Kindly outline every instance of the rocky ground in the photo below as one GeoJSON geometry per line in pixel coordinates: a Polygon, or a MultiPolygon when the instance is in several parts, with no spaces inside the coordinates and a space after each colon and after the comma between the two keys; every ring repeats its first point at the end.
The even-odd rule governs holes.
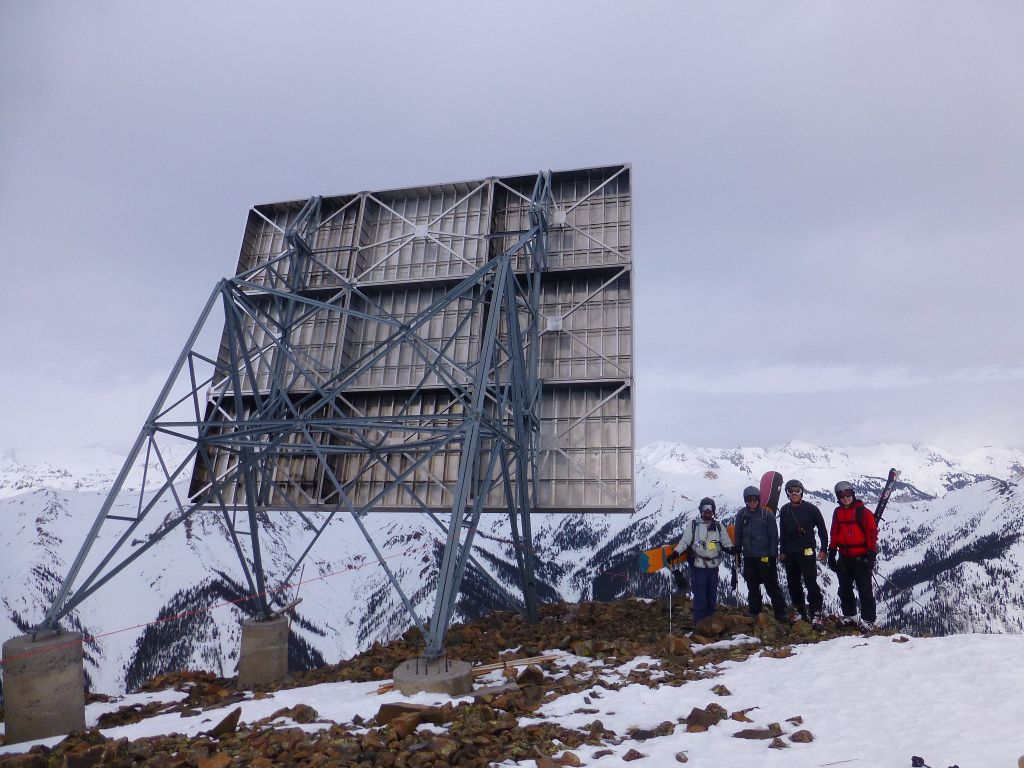
{"type": "MultiPolygon", "coordinates": [[[[749,723],[748,710],[732,712],[716,701],[648,731],[612,732],[596,718],[584,729],[568,729],[532,716],[540,706],[569,693],[639,684],[652,687],[677,686],[716,675],[714,664],[727,660],[742,660],[753,654],[783,657],[791,654],[789,646],[852,633],[831,621],[821,633],[802,622],[782,626],[766,613],[756,619],[726,607],[713,620],[693,627],[687,601],[677,601],[671,637],[667,601],[624,600],[612,603],[543,604],[539,621],[531,626],[515,613],[497,613],[450,630],[447,643],[449,656],[481,664],[534,656],[557,649],[579,657],[569,668],[551,663],[505,670],[503,682],[476,689],[473,695],[436,707],[384,703],[373,718],[343,723],[324,721],[310,705],[296,705],[254,722],[241,722],[238,701],[271,697],[275,690],[339,681],[387,681],[397,663],[423,653],[422,641],[414,630],[390,645],[378,645],[348,661],[296,675],[281,686],[253,691],[238,689],[237,681],[202,672],[184,672],[158,677],[141,687],[147,691],[176,690],[187,694],[181,700],[124,707],[100,716],[99,729],[132,723],[160,714],[179,712],[183,718],[209,712],[217,724],[200,736],[166,735],[133,740],[109,740],[97,729],[72,734],[52,748],[35,746],[26,754],[0,757],[0,766],[58,766],[70,768],[147,765],[162,768],[204,768],[337,765],[424,768],[428,766],[486,766],[509,759],[540,767],[583,764],[572,750],[584,745],[605,747],[625,761],[642,756],[643,740],[673,733],[678,727],[690,731],[707,730],[725,718],[749,723]],[[647,656],[611,682],[588,662],[601,659],[604,669],[647,656]],[[715,642],[743,635],[760,640],[737,644],[715,642]],[[294,725],[315,723],[324,727],[311,733],[294,725]],[[433,731],[416,730],[424,722],[439,727],[433,731]]],[[[788,724],[770,723],[738,732],[737,737],[763,740],[776,748],[814,739],[795,716],[788,724]]],[[[727,704],[729,692],[720,685],[712,690],[727,704]]],[[[682,752],[675,759],[687,762],[682,752]]]]}

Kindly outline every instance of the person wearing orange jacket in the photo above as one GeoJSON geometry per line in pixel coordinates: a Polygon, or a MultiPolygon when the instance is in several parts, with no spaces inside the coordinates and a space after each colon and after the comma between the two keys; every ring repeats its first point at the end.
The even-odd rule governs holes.
{"type": "Polygon", "coordinates": [[[829,543],[828,566],[837,573],[839,585],[839,598],[843,615],[842,624],[849,626],[856,624],[857,601],[854,596],[854,585],[856,587],[860,605],[860,626],[865,629],[876,629],[876,603],[873,591],[872,576],[878,549],[878,529],[873,513],[865,507],[861,500],[856,499],[853,485],[843,480],[834,486],[839,505],[833,513],[829,543]]]}

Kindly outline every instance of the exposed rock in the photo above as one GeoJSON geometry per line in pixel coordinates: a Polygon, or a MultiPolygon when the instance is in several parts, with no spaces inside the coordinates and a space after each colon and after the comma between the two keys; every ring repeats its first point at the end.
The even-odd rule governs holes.
{"type": "Polygon", "coordinates": [[[779,737],[775,737],[769,746],[771,748],[777,749],[788,748],[788,745],[779,737]]]}
{"type": "Polygon", "coordinates": [[[319,719],[319,715],[317,711],[311,707],[304,704],[298,704],[292,707],[276,710],[269,718],[271,721],[281,717],[291,719],[297,723],[304,724],[313,723],[319,719]]]}
{"type": "Polygon", "coordinates": [[[807,743],[812,742],[814,738],[812,734],[809,730],[798,730],[789,737],[791,742],[802,743],[807,743]]]}
{"type": "Polygon", "coordinates": [[[745,613],[720,613],[720,617],[727,626],[729,631],[733,633],[746,633],[754,626],[755,618],[745,613]]]}
{"type": "Polygon", "coordinates": [[[416,712],[407,712],[397,716],[391,720],[390,726],[399,738],[404,738],[413,732],[421,722],[421,714],[416,712]]]}
{"type": "Polygon", "coordinates": [[[802,620],[798,620],[793,625],[790,630],[791,635],[793,639],[799,642],[805,642],[815,637],[816,632],[810,624],[802,620]]]}
{"type": "Polygon", "coordinates": [[[630,739],[638,741],[644,741],[653,738],[671,735],[675,729],[675,724],[669,721],[664,721],[653,729],[646,729],[632,728],[627,732],[630,739]]]}
{"type": "Polygon", "coordinates": [[[90,768],[100,764],[104,756],[105,748],[102,744],[90,747],[86,747],[83,751],[70,753],[65,758],[65,764],[66,768],[90,768]]]}
{"type": "MultiPolygon", "coordinates": [[[[781,728],[768,726],[770,727],[763,729],[744,729],[733,734],[733,738],[752,739],[770,739],[780,736],[782,733],[781,728]]],[[[776,726],[777,724],[772,724],[776,726]]]]}
{"type": "Polygon", "coordinates": [[[374,721],[380,726],[387,725],[398,716],[412,712],[423,715],[429,712],[438,712],[438,707],[402,702],[383,703],[374,717],[374,721]]]}
{"type": "MultiPolygon", "coordinates": [[[[782,645],[793,642],[796,634],[765,614],[760,626],[737,610],[726,606],[718,613],[726,632],[756,634],[763,643],[704,650],[698,668],[694,665],[690,638],[665,639],[667,601],[624,600],[612,603],[587,603],[576,606],[542,604],[539,623],[529,624],[511,612],[495,612],[484,619],[457,627],[460,655],[481,663],[523,658],[556,646],[604,661],[604,670],[592,667],[586,660],[576,661],[566,676],[566,663],[504,669],[505,678],[521,678],[525,684],[493,686],[475,691],[474,697],[436,707],[398,703],[381,706],[367,731],[363,718],[353,718],[352,725],[329,725],[313,733],[269,725],[270,718],[246,726],[237,720],[216,737],[175,735],[111,742],[95,731],[70,737],[49,751],[4,758],[6,765],[23,756],[27,765],[62,767],[101,756],[102,760],[87,767],[145,765],[151,768],[199,768],[200,762],[230,760],[230,764],[266,768],[277,766],[375,765],[384,768],[424,768],[441,765],[482,767],[506,760],[550,766],[578,766],[578,749],[585,743],[592,748],[621,745],[625,738],[606,729],[599,719],[576,731],[546,721],[520,726],[516,718],[538,704],[569,693],[587,693],[585,701],[596,705],[579,713],[596,716],[602,689],[615,690],[636,683],[657,687],[713,678],[716,665],[728,660],[741,661],[758,654],[783,658],[793,653],[782,645]],[[609,679],[606,670],[640,655],[653,658],[632,666],[624,680],[609,679]],[[447,735],[416,730],[420,723],[450,724],[447,735]],[[520,648],[510,656],[508,647],[520,648]]],[[[295,680],[251,694],[238,690],[236,681],[201,672],[174,673],[143,687],[153,691],[173,686],[187,695],[180,702],[126,706],[116,714],[127,722],[171,711],[192,717],[224,706],[223,724],[238,710],[227,713],[242,697],[267,698],[280,688],[340,680],[374,681],[403,660],[423,654],[422,637],[413,629],[396,642],[376,645],[356,658],[295,676],[295,680]]],[[[703,709],[695,708],[684,721],[688,730],[706,730],[726,717],[750,724],[749,709],[728,714],[719,704],[710,704],[703,709]]],[[[671,734],[677,723],[667,721],[656,728],[635,730],[629,736],[637,741],[671,734]]],[[[311,708],[301,705],[274,713],[301,722],[314,722],[319,715],[311,708]]],[[[625,757],[603,747],[592,754],[595,761],[612,755],[609,765],[638,758],[643,755],[633,748],[625,757]]],[[[750,727],[747,738],[786,739],[777,723],[765,729],[750,727]]],[[[711,637],[720,630],[713,621],[702,625],[702,632],[711,637]]],[[[832,626],[811,641],[842,634],[832,626]]],[[[683,607],[680,621],[684,626],[689,618],[689,604],[683,607]]],[[[722,685],[712,688],[717,696],[731,695],[722,685]]],[[[789,718],[791,726],[803,725],[801,717],[789,718]]],[[[679,752],[675,760],[686,763],[688,754],[679,752]]],[[[797,741],[799,730],[786,740],[797,741]]]]}
{"type": "Polygon", "coordinates": [[[97,725],[101,728],[109,728],[114,726],[131,724],[152,716],[164,710],[176,708],[176,703],[169,705],[165,702],[151,702],[147,704],[136,704],[122,707],[113,712],[106,712],[99,716],[97,725]]]}
{"type": "Polygon", "coordinates": [[[648,729],[630,729],[627,733],[630,739],[636,741],[644,741],[656,737],[655,731],[648,729]]]}
{"type": "Polygon", "coordinates": [[[718,723],[728,715],[723,708],[716,704],[709,704],[705,709],[694,707],[685,719],[688,732],[702,732],[707,730],[718,723]]]}
{"type": "Polygon", "coordinates": [[[786,719],[786,723],[787,722],[794,725],[800,725],[804,722],[802,716],[796,715],[798,716],[791,717],[786,719]]]}
{"type": "Polygon", "coordinates": [[[715,686],[711,689],[714,694],[721,696],[728,696],[732,694],[727,687],[723,683],[715,686]]]}
{"type": "Polygon", "coordinates": [[[520,688],[518,684],[513,682],[497,685],[484,687],[474,690],[472,695],[475,700],[485,703],[492,703],[498,697],[507,694],[514,694],[520,692],[520,688]]]}
{"type": "Polygon", "coordinates": [[[688,757],[685,752],[680,751],[675,754],[675,760],[680,763],[688,763],[688,757]]]}
{"type": "Polygon", "coordinates": [[[667,637],[667,649],[670,654],[675,655],[679,655],[692,656],[691,642],[687,637],[673,636],[667,637]]]}
{"type": "Polygon", "coordinates": [[[729,630],[729,626],[719,615],[715,614],[697,623],[695,629],[697,633],[710,637],[715,638],[724,634],[729,630]]]}
{"type": "Polygon", "coordinates": [[[572,643],[570,647],[573,653],[579,656],[585,656],[590,657],[594,655],[594,646],[593,641],[585,640],[579,640],[572,643]]]}
{"type": "Polygon", "coordinates": [[[41,754],[34,753],[9,756],[4,756],[4,768],[47,768],[47,759],[41,754]]]}
{"type": "Polygon", "coordinates": [[[430,742],[430,750],[439,757],[446,761],[459,749],[459,744],[452,739],[443,737],[437,737],[430,742]]]}
{"type": "Polygon", "coordinates": [[[363,750],[377,751],[385,748],[386,744],[380,736],[378,732],[374,730],[369,730],[363,735],[360,743],[363,750]]]}
{"type": "Polygon", "coordinates": [[[227,754],[223,752],[218,752],[198,761],[197,768],[226,768],[231,762],[231,757],[227,754]]]}
{"type": "Polygon", "coordinates": [[[236,730],[241,714],[241,706],[233,710],[211,729],[206,733],[213,738],[219,738],[236,730]]]}
{"type": "Polygon", "coordinates": [[[544,675],[542,670],[537,665],[529,665],[519,673],[516,679],[516,683],[521,686],[532,685],[541,685],[544,681],[544,675]]]}
{"type": "Polygon", "coordinates": [[[634,749],[631,749],[622,756],[622,760],[628,762],[637,760],[648,756],[634,749]]]}

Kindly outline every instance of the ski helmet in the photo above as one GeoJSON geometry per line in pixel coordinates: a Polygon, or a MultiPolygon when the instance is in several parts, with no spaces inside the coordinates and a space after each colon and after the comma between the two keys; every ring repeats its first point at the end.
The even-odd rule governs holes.
{"type": "Polygon", "coordinates": [[[787,481],[785,485],[785,491],[788,493],[790,490],[795,488],[800,490],[802,494],[805,490],[805,489],[801,481],[796,479],[792,479],[787,481]]]}
{"type": "Polygon", "coordinates": [[[714,500],[710,497],[706,497],[700,500],[699,509],[703,513],[706,509],[710,509],[711,513],[715,513],[716,509],[716,505],[714,500]]]}
{"type": "Polygon", "coordinates": [[[834,487],[836,497],[839,498],[841,491],[854,491],[854,488],[852,484],[846,481],[839,481],[834,487]]]}
{"type": "Polygon", "coordinates": [[[743,494],[744,501],[753,496],[760,499],[760,491],[757,487],[749,486],[744,489],[743,494]]]}

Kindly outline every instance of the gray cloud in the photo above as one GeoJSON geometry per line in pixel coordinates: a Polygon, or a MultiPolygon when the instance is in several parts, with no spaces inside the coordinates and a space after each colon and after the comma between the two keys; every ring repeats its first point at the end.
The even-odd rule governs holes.
{"type": "Polygon", "coordinates": [[[906,367],[883,366],[878,368],[850,365],[818,366],[794,363],[770,365],[759,368],[727,371],[702,371],[680,372],[660,371],[656,368],[640,374],[649,391],[715,394],[762,394],[767,395],[839,392],[862,389],[883,390],[916,389],[947,384],[969,384],[980,385],[1024,382],[1024,366],[990,366],[957,369],[931,374],[906,367]]]}
{"type": "Polygon", "coordinates": [[[5,321],[0,396],[19,410],[0,434],[0,446],[98,442],[123,449],[131,441],[214,282],[234,269],[247,208],[254,203],[535,170],[631,161],[634,175],[638,440],[671,439],[714,445],[770,443],[796,438],[842,442],[906,439],[937,443],[1021,442],[1020,343],[1024,330],[1018,287],[1024,284],[1024,51],[1019,44],[1024,8],[1012,3],[705,4],[584,2],[493,4],[230,3],[5,3],[0,12],[0,241],[0,312],[5,321]],[[846,375],[863,380],[857,387],[840,386],[846,375]]]}

